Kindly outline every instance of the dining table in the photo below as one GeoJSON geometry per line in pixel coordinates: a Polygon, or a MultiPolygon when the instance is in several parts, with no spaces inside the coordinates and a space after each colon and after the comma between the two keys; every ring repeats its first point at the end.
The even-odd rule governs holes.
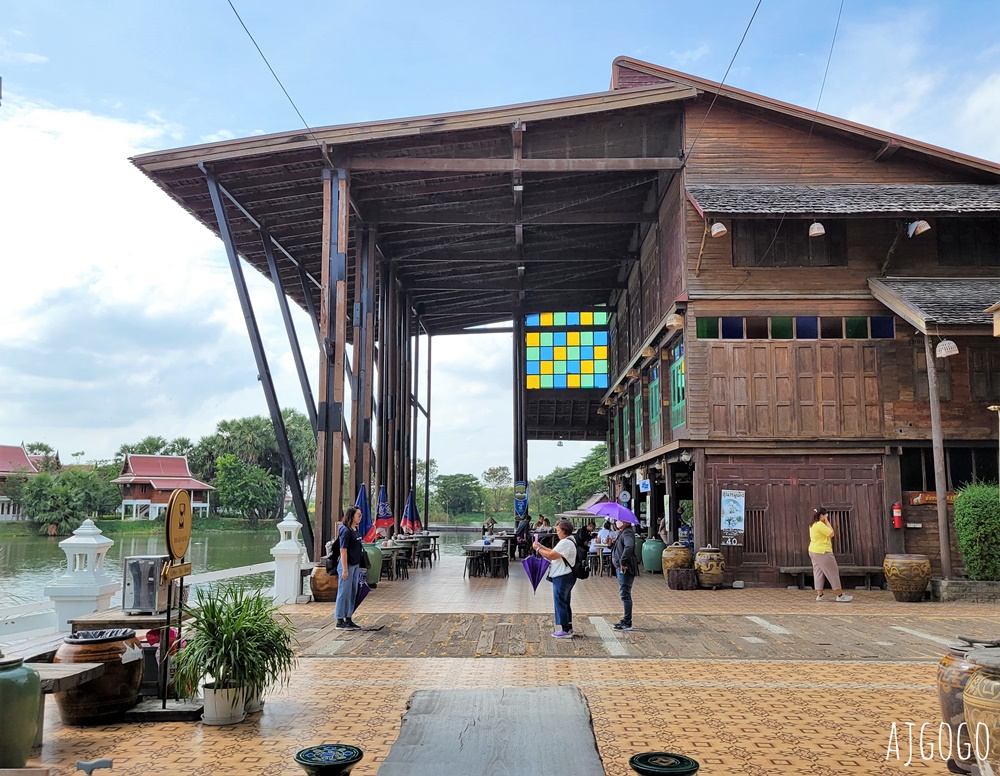
{"type": "Polygon", "coordinates": [[[470,576],[486,576],[492,573],[494,565],[492,561],[493,556],[501,554],[506,558],[506,542],[488,543],[480,542],[463,545],[466,557],[465,569],[463,573],[463,579],[467,573],[470,576]]]}

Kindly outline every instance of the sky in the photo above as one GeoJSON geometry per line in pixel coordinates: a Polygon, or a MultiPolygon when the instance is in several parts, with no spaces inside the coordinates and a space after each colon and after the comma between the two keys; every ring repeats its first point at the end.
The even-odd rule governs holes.
{"type": "MultiPolygon", "coordinates": [[[[64,463],[109,459],[120,446],[151,435],[200,439],[224,419],[268,414],[222,244],[127,162],[136,153],[301,128],[301,121],[226,0],[0,0],[0,444],[43,442],[58,450],[64,463]]],[[[994,161],[1000,159],[1000,15],[989,1],[761,0],[724,0],[706,4],[670,0],[453,2],[231,0],[308,125],[319,126],[465,110],[597,92],[609,88],[612,59],[629,56],[994,161]]],[[[481,474],[487,467],[512,464],[510,334],[434,338],[431,453],[441,472],[481,474]]],[[[272,289],[261,275],[246,273],[282,407],[305,408],[272,289]]],[[[592,445],[538,441],[529,444],[529,473],[532,478],[580,460],[592,445]]],[[[295,319],[308,363],[318,364],[308,321],[301,313],[295,319]]]]}

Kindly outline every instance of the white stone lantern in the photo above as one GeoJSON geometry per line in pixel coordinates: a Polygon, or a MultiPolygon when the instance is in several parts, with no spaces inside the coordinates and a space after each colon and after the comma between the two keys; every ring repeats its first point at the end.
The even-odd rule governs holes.
{"type": "Polygon", "coordinates": [[[277,524],[280,540],[270,551],[275,560],[274,601],[279,604],[295,603],[301,592],[302,581],[301,576],[302,560],[305,549],[299,538],[302,525],[289,513],[277,524]]]}
{"type": "Polygon", "coordinates": [[[92,520],[86,519],[72,536],[58,543],[67,558],[67,571],[44,588],[44,592],[55,603],[56,617],[56,629],[70,630],[69,620],[83,615],[110,609],[110,600],[120,587],[109,575],[103,566],[107,552],[114,543],[111,539],[105,537],[92,520]]]}

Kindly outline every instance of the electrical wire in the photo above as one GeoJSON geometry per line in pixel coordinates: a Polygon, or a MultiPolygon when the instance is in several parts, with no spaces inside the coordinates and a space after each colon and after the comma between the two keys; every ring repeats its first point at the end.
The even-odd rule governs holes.
{"type": "Polygon", "coordinates": [[[311,127],[304,117],[259,45],[245,23],[231,0],[226,0],[240,24],[251,41],[276,82],[307,131],[319,148],[328,166],[334,167],[327,154],[323,144],[316,136],[311,127]]]}

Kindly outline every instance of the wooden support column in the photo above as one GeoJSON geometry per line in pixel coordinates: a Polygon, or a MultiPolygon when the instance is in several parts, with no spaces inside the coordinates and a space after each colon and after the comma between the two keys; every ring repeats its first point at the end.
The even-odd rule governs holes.
{"type": "Polygon", "coordinates": [[[376,486],[385,486],[387,476],[389,441],[387,414],[388,400],[387,359],[389,334],[388,333],[388,277],[389,273],[387,264],[382,263],[379,268],[379,298],[377,362],[378,366],[378,400],[375,409],[375,417],[377,422],[376,449],[376,465],[375,480],[376,486]]]}
{"type": "Polygon", "coordinates": [[[938,527],[942,574],[944,579],[951,579],[952,573],[947,498],[947,485],[940,403],[934,348],[929,335],[925,333],[924,342],[928,384],[928,395],[930,407],[932,436],[932,448],[935,476],[938,527]]]}
{"type": "Polygon", "coordinates": [[[414,314],[413,341],[412,396],[412,421],[410,427],[411,453],[410,486],[415,492],[418,479],[417,469],[418,461],[418,435],[417,431],[419,424],[419,391],[420,335],[420,317],[414,314]]]}
{"type": "Polygon", "coordinates": [[[427,335],[427,377],[425,417],[426,421],[425,430],[425,476],[424,511],[423,513],[425,526],[429,521],[429,492],[431,487],[430,478],[431,444],[431,389],[432,383],[431,379],[432,365],[432,336],[428,330],[427,335]]]}
{"type": "Polygon", "coordinates": [[[384,415],[386,427],[386,454],[384,476],[387,496],[395,519],[395,529],[398,529],[399,517],[396,498],[397,451],[397,417],[399,333],[398,326],[398,294],[396,288],[396,268],[390,264],[388,273],[387,294],[386,354],[385,358],[387,390],[385,400],[384,415]]]}
{"type": "Polygon", "coordinates": [[[412,404],[412,309],[405,294],[401,290],[402,314],[400,380],[399,446],[398,495],[399,512],[401,517],[409,491],[411,474],[409,434],[412,416],[411,412],[412,404]]]}
{"type": "Polygon", "coordinates": [[[325,543],[332,538],[333,523],[340,518],[343,493],[344,429],[343,405],[347,315],[346,308],[346,255],[349,213],[349,196],[346,172],[341,169],[334,170],[326,169],[323,173],[323,226],[321,256],[322,272],[322,304],[320,312],[320,330],[322,337],[320,352],[319,425],[317,440],[316,530],[314,539],[318,558],[323,554],[325,543]]]}
{"type": "MultiPolygon", "coordinates": [[[[708,516],[708,503],[706,461],[706,456],[704,448],[695,448],[692,460],[689,465],[693,468],[692,476],[694,517],[693,521],[694,541],[694,549],[697,550],[701,546],[707,546],[712,540],[712,529],[708,516]]],[[[671,505],[672,510],[676,513],[676,505],[671,505]]]]}
{"type": "Polygon", "coordinates": [[[522,344],[524,340],[524,316],[519,308],[515,308],[513,318],[512,352],[513,370],[512,400],[513,404],[513,477],[515,482],[522,481],[527,482],[526,447],[526,410],[524,390],[525,380],[522,352],[522,344]]]}
{"type": "Polygon", "coordinates": [[[372,442],[374,371],[374,345],[376,333],[375,310],[376,248],[377,228],[366,228],[367,233],[366,250],[363,257],[364,264],[362,298],[364,319],[363,326],[363,345],[361,355],[364,368],[359,400],[362,404],[361,427],[364,431],[361,435],[361,480],[367,488],[371,488],[373,472],[372,451],[372,442]]]}

